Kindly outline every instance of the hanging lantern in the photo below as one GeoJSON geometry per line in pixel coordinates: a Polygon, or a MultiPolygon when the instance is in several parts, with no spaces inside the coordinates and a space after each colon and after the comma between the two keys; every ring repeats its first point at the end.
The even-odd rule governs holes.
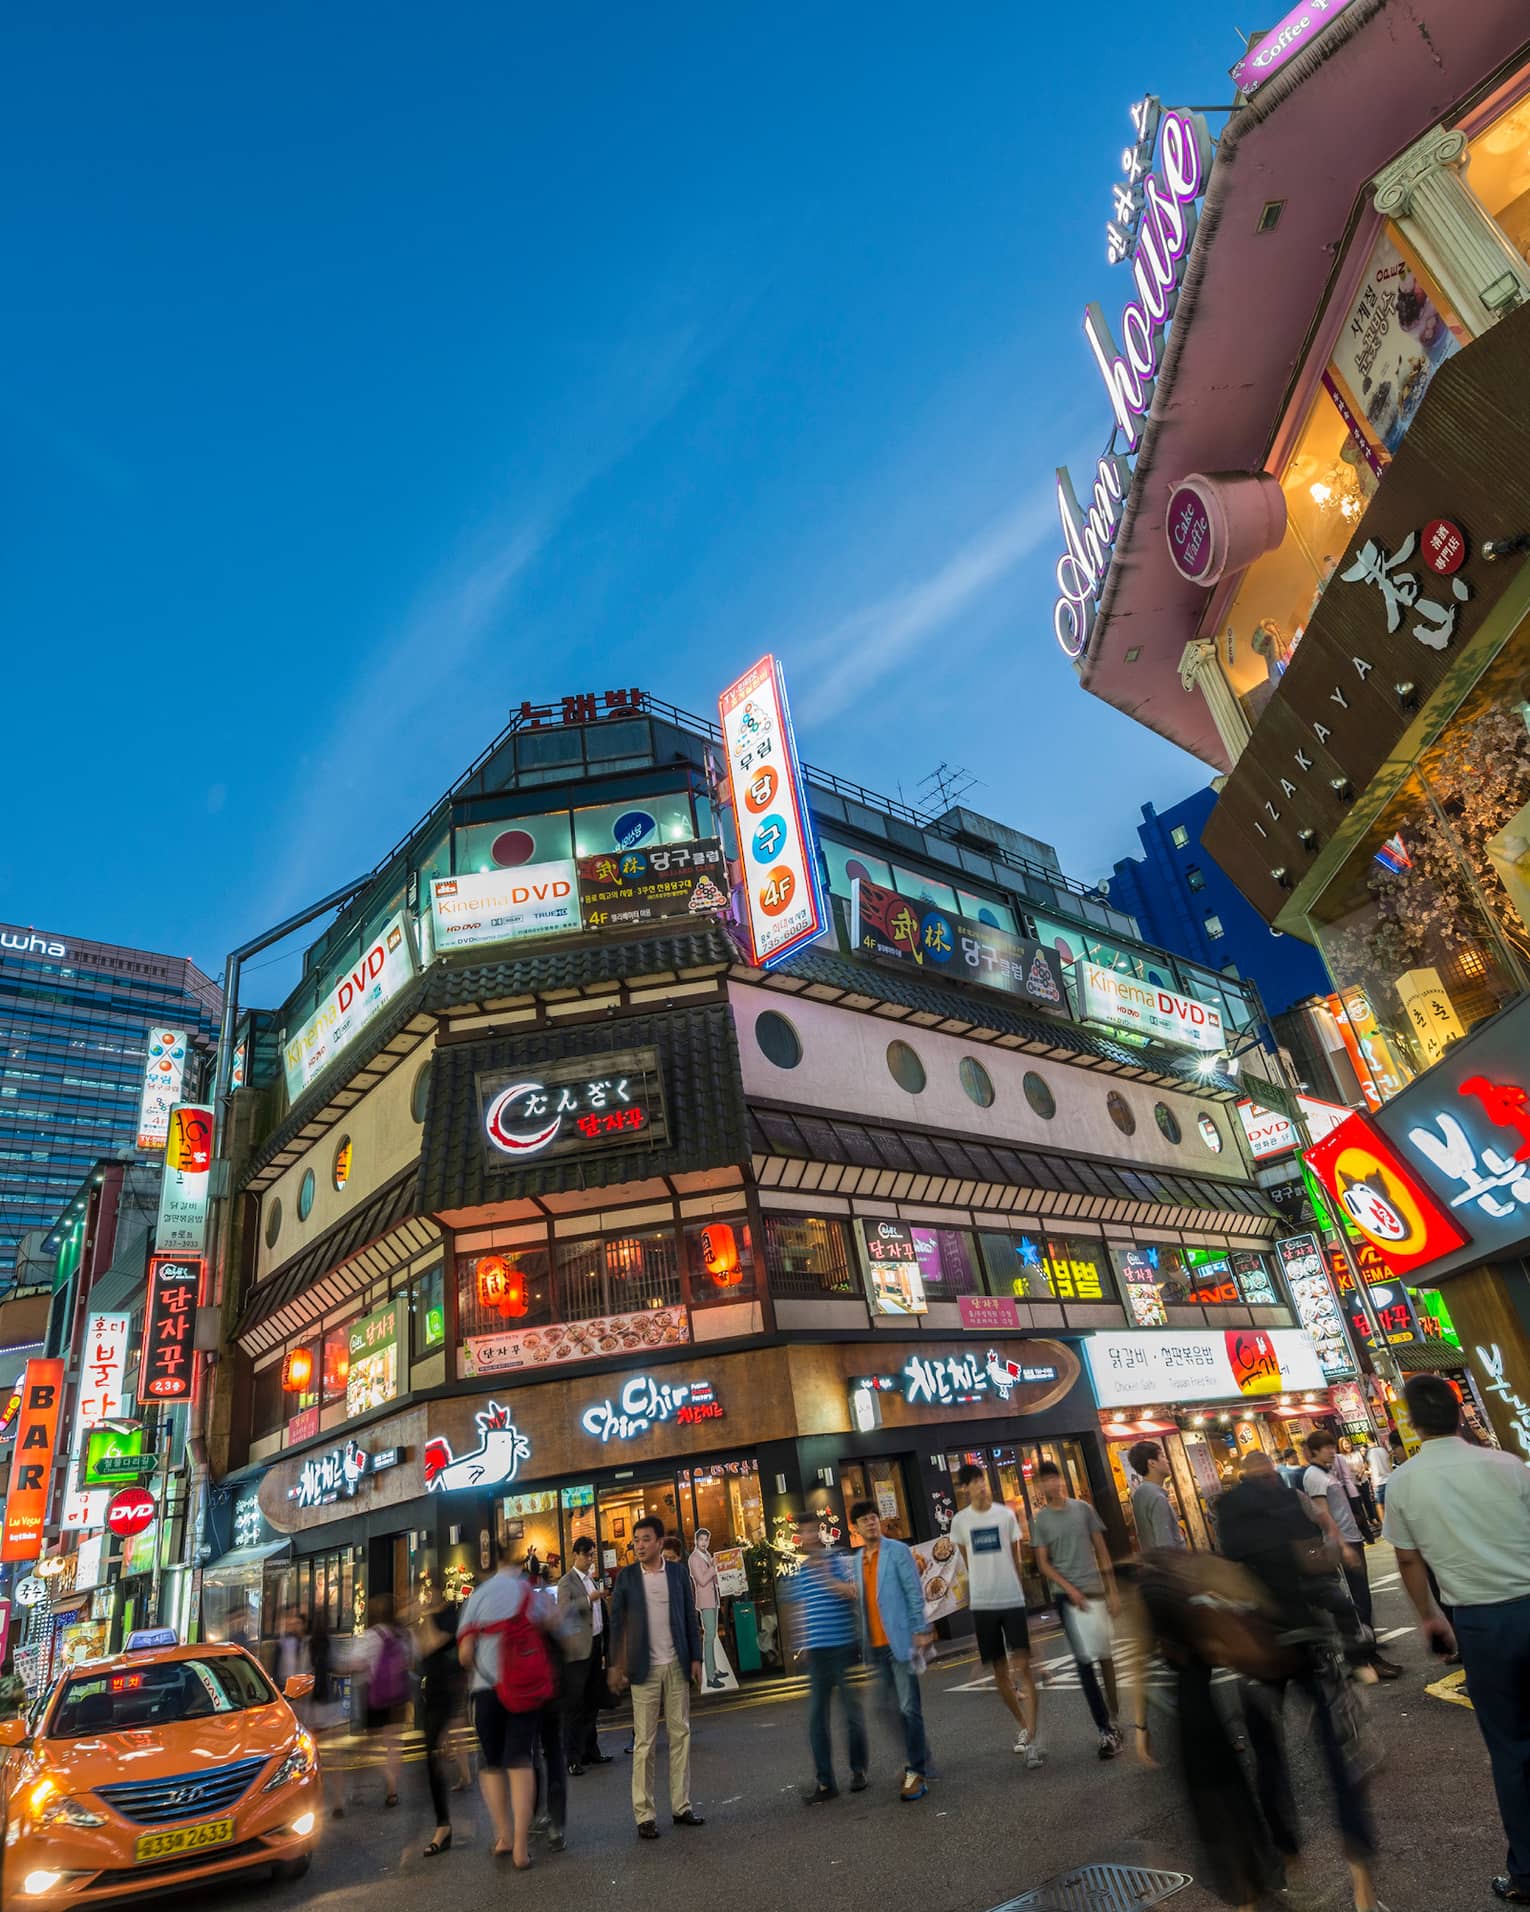
{"type": "Polygon", "coordinates": [[[701,1235],[701,1251],[704,1270],[718,1287],[730,1287],[740,1284],[742,1277],[738,1245],[734,1230],[729,1224],[713,1223],[704,1228],[701,1235]]]}
{"type": "Polygon", "coordinates": [[[519,1267],[509,1264],[500,1255],[480,1257],[476,1265],[476,1291],[480,1306],[511,1318],[523,1317],[527,1311],[524,1273],[519,1267]]]}
{"type": "Polygon", "coordinates": [[[508,1318],[523,1318],[528,1310],[525,1273],[520,1267],[511,1264],[506,1271],[504,1295],[499,1305],[501,1314],[508,1318]]]}
{"type": "Polygon", "coordinates": [[[309,1390],[313,1376],[313,1354],[309,1348],[297,1348],[288,1352],[282,1361],[281,1384],[283,1391],[290,1393],[302,1393],[309,1390]]]}

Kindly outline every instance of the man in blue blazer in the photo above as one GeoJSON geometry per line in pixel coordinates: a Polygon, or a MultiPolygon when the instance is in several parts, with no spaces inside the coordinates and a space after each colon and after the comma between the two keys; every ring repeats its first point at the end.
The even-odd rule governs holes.
{"type": "Polygon", "coordinates": [[[906,1761],[899,1797],[909,1804],[925,1797],[928,1751],[915,1655],[935,1639],[926,1619],[924,1597],[910,1547],[883,1532],[879,1514],[873,1502],[860,1501],[851,1508],[851,1519],[864,1545],[853,1555],[865,1658],[877,1669],[883,1696],[897,1710],[904,1732],[906,1761]]]}
{"type": "Polygon", "coordinates": [[[661,1706],[669,1739],[671,1816],[676,1826],[699,1827],[704,1823],[691,1804],[689,1699],[690,1683],[701,1683],[702,1641],[688,1569],[662,1558],[663,1522],[647,1515],[633,1523],[633,1546],[638,1559],[617,1575],[610,1603],[612,1688],[631,1687],[634,1721],[632,1796],[639,1837],[648,1841],[659,1837],[653,1793],[656,1743],[661,1706]]]}

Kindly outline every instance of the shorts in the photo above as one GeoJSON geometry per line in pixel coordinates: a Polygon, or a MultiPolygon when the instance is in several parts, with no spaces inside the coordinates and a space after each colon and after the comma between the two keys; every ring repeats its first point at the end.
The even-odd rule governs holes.
{"type": "Polygon", "coordinates": [[[403,1704],[395,1706],[375,1706],[368,1704],[365,1709],[365,1724],[367,1732],[374,1732],[390,1727],[407,1723],[408,1707],[403,1704]]]}
{"type": "Polygon", "coordinates": [[[540,1710],[515,1714],[505,1709],[492,1689],[482,1689],[472,1695],[474,1724],[480,1748],[482,1766],[492,1770],[531,1766],[539,1732],[540,1710]]]}
{"type": "Polygon", "coordinates": [[[1030,1643],[1027,1616],[1024,1607],[1014,1607],[1006,1609],[972,1610],[980,1659],[986,1665],[1005,1659],[1009,1651],[1029,1653],[1030,1643]]]}

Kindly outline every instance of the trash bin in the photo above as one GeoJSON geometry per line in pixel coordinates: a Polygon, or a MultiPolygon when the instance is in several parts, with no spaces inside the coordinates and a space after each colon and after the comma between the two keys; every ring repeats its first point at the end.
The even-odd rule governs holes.
{"type": "Polygon", "coordinates": [[[736,1598],[732,1603],[732,1617],[735,1639],[737,1666],[740,1673],[753,1673],[761,1670],[762,1662],[759,1647],[755,1603],[750,1599],[736,1598]]]}

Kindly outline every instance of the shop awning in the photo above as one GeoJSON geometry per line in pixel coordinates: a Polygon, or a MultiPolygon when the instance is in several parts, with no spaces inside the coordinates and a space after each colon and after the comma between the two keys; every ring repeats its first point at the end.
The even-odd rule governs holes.
{"type": "Polygon", "coordinates": [[[1420,1344],[1400,1346],[1392,1350],[1399,1367],[1405,1374],[1431,1372],[1459,1372],[1467,1369],[1468,1363],[1465,1351],[1446,1342],[1428,1341],[1420,1344]]]}
{"type": "Polygon", "coordinates": [[[52,1605],[51,1612],[55,1619],[64,1618],[77,1615],[88,1605],[91,1598],[91,1591],[85,1593],[67,1596],[52,1605]]]}
{"type": "Polygon", "coordinates": [[[204,1569],[203,1579],[204,1585],[208,1582],[233,1577],[277,1558],[290,1558],[293,1547],[291,1536],[252,1547],[232,1550],[222,1555],[204,1569]]]}

